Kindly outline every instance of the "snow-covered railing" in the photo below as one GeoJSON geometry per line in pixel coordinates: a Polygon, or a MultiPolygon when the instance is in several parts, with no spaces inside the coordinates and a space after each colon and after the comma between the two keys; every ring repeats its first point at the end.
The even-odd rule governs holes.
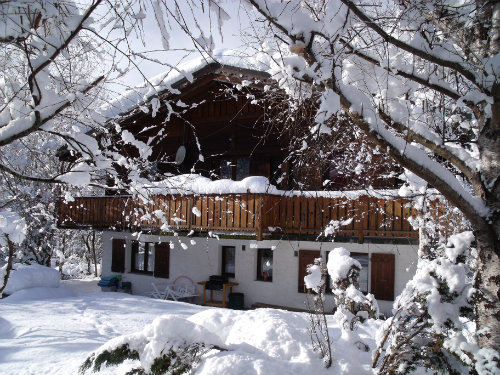
{"type": "Polygon", "coordinates": [[[125,229],[163,231],[188,231],[256,234],[257,240],[271,234],[317,235],[331,235],[354,237],[362,242],[366,236],[377,237],[404,237],[417,238],[418,234],[411,226],[407,219],[416,216],[416,212],[406,199],[383,199],[359,195],[356,199],[306,196],[281,196],[268,194],[168,195],[158,195],[151,198],[145,203],[129,196],[79,197],[70,202],[59,201],[58,226],[67,228],[88,227],[121,230],[125,229]]]}

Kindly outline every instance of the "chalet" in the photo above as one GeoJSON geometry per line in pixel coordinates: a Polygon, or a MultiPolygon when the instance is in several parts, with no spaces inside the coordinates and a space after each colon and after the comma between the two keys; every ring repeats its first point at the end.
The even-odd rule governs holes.
{"type": "MultiPolygon", "coordinates": [[[[103,111],[150,148],[150,165],[143,175],[151,181],[151,193],[146,201],[135,195],[111,193],[101,197],[77,197],[73,202],[59,202],[59,226],[65,228],[93,227],[103,231],[103,275],[118,273],[132,284],[133,294],[150,295],[153,283],[161,288],[184,275],[196,283],[209,280],[211,275],[224,275],[235,292],[243,293],[245,308],[258,303],[298,308],[304,308],[304,277],[307,265],[337,247],[345,247],[363,266],[360,288],[375,295],[383,312],[390,313],[393,300],[412,276],[416,265],[418,233],[412,229],[407,219],[416,215],[406,200],[390,198],[389,189],[368,195],[365,190],[336,192],[324,179],[332,179],[332,171],[309,162],[308,180],[302,180],[291,162],[287,160],[289,136],[278,126],[270,127],[269,118],[278,117],[271,102],[261,105],[257,101],[266,85],[272,84],[268,75],[232,60],[227,65],[201,60],[179,67],[177,71],[157,79],[161,101],[168,99],[172,105],[157,107],[158,103],[140,102],[147,93],[126,93],[103,111]],[[148,106],[158,113],[145,113],[148,106]]],[[[116,141],[119,151],[132,158],[140,152],[134,146],[116,141]]],[[[215,293],[214,298],[219,300],[204,303],[225,305],[225,296],[215,293]]],[[[201,303],[202,286],[198,285],[196,301],[201,303]]],[[[395,181],[391,180],[385,187],[395,189],[395,181]]],[[[327,301],[328,308],[333,308],[333,298],[327,301]]]]}

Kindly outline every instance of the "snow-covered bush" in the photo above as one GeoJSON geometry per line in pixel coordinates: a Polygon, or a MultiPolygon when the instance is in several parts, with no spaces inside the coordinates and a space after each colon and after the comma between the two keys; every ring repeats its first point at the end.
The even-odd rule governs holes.
{"type": "Polygon", "coordinates": [[[43,266],[36,264],[29,265],[19,264],[14,264],[4,292],[8,295],[20,290],[37,287],[46,287],[55,288],[59,286],[60,278],[59,272],[49,267],[43,266]]]}
{"type": "Polygon", "coordinates": [[[419,259],[415,276],[409,281],[404,290],[394,303],[393,317],[387,320],[379,337],[379,345],[374,358],[373,367],[378,367],[378,374],[409,374],[420,365],[435,373],[461,374],[469,372],[467,366],[474,366],[479,374],[499,373],[494,361],[487,360],[489,354],[484,349],[480,350],[474,339],[474,325],[471,323],[474,319],[472,302],[473,294],[471,271],[467,265],[466,257],[472,253],[471,244],[474,239],[472,232],[464,232],[451,236],[447,244],[433,249],[419,259]]]}
{"type": "Polygon", "coordinates": [[[82,261],[78,259],[70,258],[68,262],[64,262],[61,268],[63,278],[79,278],[83,277],[88,274],[87,265],[82,261]]]}
{"type": "Polygon", "coordinates": [[[337,309],[334,316],[341,328],[343,339],[355,346],[360,350],[369,351],[368,347],[354,331],[358,323],[370,318],[378,317],[378,305],[373,295],[369,294],[365,296],[359,289],[358,279],[360,274],[361,266],[358,261],[350,257],[350,253],[345,248],[339,247],[330,252],[327,267],[322,258],[315,259],[314,264],[308,266],[308,273],[304,278],[308,296],[306,301],[310,319],[310,333],[313,349],[324,359],[327,369],[332,363],[332,352],[324,306],[325,298],[325,291],[328,273],[331,276],[332,290],[337,309]]]}
{"type": "MultiPolygon", "coordinates": [[[[96,350],[87,361],[82,372],[99,371],[95,366],[100,362],[101,367],[117,364],[131,356],[135,361],[127,361],[117,369],[125,372],[143,374],[175,373],[218,374],[273,374],[290,373],[313,374],[317,368],[321,369],[321,362],[311,351],[308,344],[307,317],[303,314],[265,308],[246,311],[238,311],[227,309],[200,309],[199,307],[186,305],[187,310],[179,305],[169,307],[165,305],[165,311],[168,315],[160,316],[139,332],[126,335],[113,339],[96,350]],[[172,363],[192,364],[191,370],[182,370],[180,365],[178,371],[171,367],[167,370],[157,371],[154,365],[155,359],[168,353],[172,363]],[[188,352],[197,347],[198,351],[194,357],[188,352]],[[191,311],[195,314],[186,314],[181,311],[191,311]]],[[[333,373],[340,373],[338,365],[333,373]]],[[[166,364],[166,358],[160,362],[166,364]]],[[[102,371],[109,374],[113,371],[102,371]]]]}
{"type": "Polygon", "coordinates": [[[339,247],[330,252],[327,266],[332,284],[332,291],[337,308],[335,317],[339,322],[340,326],[345,330],[354,331],[358,323],[370,318],[374,318],[378,317],[378,305],[373,295],[371,294],[364,295],[360,290],[358,281],[360,274],[361,266],[358,261],[350,257],[350,252],[343,247],[339,247]]]}
{"type": "Polygon", "coordinates": [[[331,345],[329,336],[327,320],[325,314],[324,304],[325,300],[325,291],[328,271],[322,258],[316,258],[313,265],[309,265],[307,269],[307,274],[304,278],[307,294],[307,298],[306,302],[310,320],[310,333],[313,350],[319,353],[324,360],[326,369],[331,366],[332,360],[331,345]],[[313,300],[311,305],[310,298],[313,300]]]}
{"type": "Polygon", "coordinates": [[[83,257],[77,254],[72,254],[66,258],[64,256],[62,253],[58,253],[59,258],[52,258],[52,267],[59,270],[62,279],[74,279],[89,278],[96,277],[94,271],[95,269],[98,275],[102,274],[101,273],[101,265],[98,263],[96,267],[94,264],[89,264],[89,257],[85,253],[83,257]]]}
{"type": "Polygon", "coordinates": [[[215,335],[202,326],[180,317],[170,316],[157,317],[153,322],[140,332],[116,338],[103,345],[86,360],[79,370],[82,375],[90,369],[95,372],[100,371],[102,365],[111,366],[119,364],[128,359],[140,361],[141,366],[128,373],[157,375],[164,374],[185,374],[197,366],[202,355],[212,350],[223,351],[220,339],[215,335]]]}

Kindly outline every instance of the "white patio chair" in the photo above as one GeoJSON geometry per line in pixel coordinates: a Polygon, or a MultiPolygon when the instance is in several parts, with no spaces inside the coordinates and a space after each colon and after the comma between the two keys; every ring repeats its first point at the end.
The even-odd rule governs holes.
{"type": "Polygon", "coordinates": [[[163,291],[160,290],[157,285],[153,282],[151,284],[153,289],[150,295],[151,298],[160,299],[166,299],[169,288],[168,284],[163,291]]]}
{"type": "Polygon", "coordinates": [[[165,300],[170,298],[175,301],[185,298],[189,298],[197,296],[196,291],[196,285],[190,277],[184,276],[180,276],[175,279],[172,286],[167,286],[166,291],[165,300]]]}

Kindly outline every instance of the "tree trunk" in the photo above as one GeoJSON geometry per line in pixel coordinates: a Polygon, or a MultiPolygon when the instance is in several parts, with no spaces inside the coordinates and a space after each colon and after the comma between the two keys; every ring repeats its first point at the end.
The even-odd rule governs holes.
{"type": "Polygon", "coordinates": [[[91,267],[91,260],[90,255],[86,254],[85,257],[87,264],[87,275],[91,275],[92,274],[91,267]]]}
{"type": "MultiPolygon", "coordinates": [[[[478,343],[481,348],[490,348],[495,350],[500,354],[500,262],[498,234],[492,231],[475,231],[478,250],[478,258],[476,274],[474,285],[478,292],[475,305],[477,316],[477,331],[479,332],[477,337],[478,343]]],[[[496,364],[500,368],[500,362],[496,364]]]]}
{"type": "Polygon", "coordinates": [[[7,241],[8,251],[8,260],[5,274],[2,281],[2,284],[0,284],[0,298],[2,297],[3,291],[5,288],[7,284],[9,278],[13,263],[14,253],[14,244],[12,243],[7,235],[5,235],[6,241],[7,241]]]}
{"type": "Polygon", "coordinates": [[[89,239],[90,235],[86,235],[82,234],[81,236],[82,240],[85,245],[87,251],[86,251],[85,255],[84,255],[87,262],[87,269],[89,276],[91,273],[91,248],[89,243],[89,239]]]}
{"type": "MultiPolygon", "coordinates": [[[[478,342],[481,348],[493,348],[500,354],[500,85],[496,84],[493,90],[492,118],[485,122],[478,138],[478,146],[480,151],[482,163],[482,180],[485,185],[486,197],[484,197],[491,212],[491,216],[483,223],[473,223],[478,249],[478,266],[476,271],[475,288],[479,291],[476,305],[478,337],[478,342]]],[[[500,362],[496,365],[500,367],[500,362]]]]}
{"type": "Polygon", "coordinates": [[[95,272],[94,273],[95,277],[98,277],[98,268],[97,261],[96,246],[95,231],[93,231],[92,234],[93,234],[92,239],[92,253],[94,264],[94,268],[95,272]]]}
{"type": "MultiPolygon", "coordinates": [[[[482,168],[481,173],[486,193],[485,200],[491,211],[491,215],[485,223],[472,223],[477,241],[478,251],[478,262],[475,281],[475,288],[479,291],[476,306],[478,337],[478,342],[481,348],[493,348],[500,354],[500,82],[496,82],[492,87],[493,104],[491,104],[491,118],[483,121],[478,138],[478,146],[481,157],[482,168]]],[[[490,47],[490,55],[494,56],[500,52],[500,4],[498,1],[493,7],[491,14],[492,20],[490,47]]],[[[500,367],[500,358],[497,358],[497,366],[500,367]]]]}
{"type": "MultiPolygon", "coordinates": [[[[65,260],[60,258],[59,259],[59,272],[61,276],[61,279],[63,276],[63,267],[65,260]]],[[[66,249],[66,233],[64,232],[62,239],[62,248],[63,250],[61,251],[63,254],[64,255],[64,249],[66,249]]]]}

